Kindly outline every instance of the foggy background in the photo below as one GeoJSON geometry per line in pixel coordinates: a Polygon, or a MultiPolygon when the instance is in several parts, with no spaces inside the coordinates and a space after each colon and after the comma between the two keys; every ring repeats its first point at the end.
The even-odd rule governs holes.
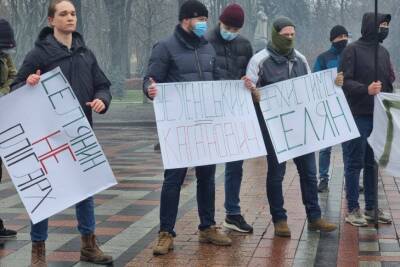
{"type": "MultiPolygon", "coordinates": [[[[78,31],[82,33],[88,47],[93,50],[101,66],[113,84],[112,88],[114,99],[131,103],[140,103],[144,101],[141,91],[141,78],[144,74],[153,44],[171,33],[178,22],[178,6],[186,0],[74,0],[78,17],[78,31]]],[[[233,2],[240,3],[245,10],[246,20],[241,33],[252,42],[256,51],[260,48],[260,44],[254,37],[260,15],[267,18],[268,28],[270,28],[274,19],[279,16],[288,16],[295,22],[297,34],[296,41],[296,48],[306,56],[312,67],[317,55],[330,47],[329,34],[331,27],[337,24],[342,24],[351,32],[353,41],[360,37],[361,21],[363,12],[372,12],[374,7],[374,0],[239,0],[235,1],[223,0],[202,0],[209,7],[209,28],[213,28],[218,21],[219,14],[226,5],[233,2]]],[[[0,15],[8,19],[14,28],[17,44],[16,52],[13,56],[17,67],[21,64],[26,53],[32,48],[40,30],[47,25],[47,9],[49,0],[0,0],[0,15]]],[[[399,79],[400,61],[400,0],[380,0],[380,12],[386,12],[392,15],[389,38],[383,43],[390,51],[394,67],[399,79]]]]}

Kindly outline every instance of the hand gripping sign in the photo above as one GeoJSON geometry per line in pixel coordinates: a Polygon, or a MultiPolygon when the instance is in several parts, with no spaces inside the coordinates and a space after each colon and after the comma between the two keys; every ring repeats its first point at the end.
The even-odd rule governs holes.
{"type": "Polygon", "coordinates": [[[313,152],[359,137],[359,133],[343,92],[341,88],[336,86],[334,82],[336,75],[336,69],[331,69],[315,73],[280,82],[261,88],[261,100],[260,104],[267,127],[279,162],[281,163],[290,159],[313,152]]]}
{"type": "Polygon", "coordinates": [[[23,203],[33,223],[39,222],[91,196],[116,184],[115,178],[104,153],[98,142],[94,133],[72,89],[59,68],[57,68],[41,76],[39,84],[33,88],[27,85],[10,94],[0,98],[0,154],[23,203]]]}
{"type": "Polygon", "coordinates": [[[157,84],[158,93],[153,103],[155,112],[162,156],[165,169],[199,166],[241,160],[266,155],[265,146],[250,93],[244,86],[244,81],[212,81],[157,84]]]}

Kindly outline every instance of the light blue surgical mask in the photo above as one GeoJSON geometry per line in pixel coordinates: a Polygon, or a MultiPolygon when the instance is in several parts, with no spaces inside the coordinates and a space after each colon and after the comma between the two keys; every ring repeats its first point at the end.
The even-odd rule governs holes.
{"type": "Polygon", "coordinates": [[[226,30],[222,27],[220,27],[220,33],[223,39],[227,41],[231,41],[235,39],[240,34],[238,33],[234,33],[226,30]]]}
{"type": "Polygon", "coordinates": [[[197,22],[194,26],[193,30],[192,31],[199,37],[203,37],[207,31],[208,29],[208,27],[207,22],[203,21],[199,21],[201,22],[197,22]]]}

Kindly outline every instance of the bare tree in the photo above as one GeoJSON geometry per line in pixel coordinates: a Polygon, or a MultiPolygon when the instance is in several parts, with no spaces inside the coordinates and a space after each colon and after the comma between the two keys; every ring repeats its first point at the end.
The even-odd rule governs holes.
{"type": "Polygon", "coordinates": [[[110,77],[112,67],[110,63],[111,61],[109,38],[109,30],[110,26],[107,19],[99,19],[105,17],[107,18],[107,14],[105,10],[105,5],[103,1],[91,0],[86,0],[81,3],[82,13],[83,14],[81,21],[82,22],[77,24],[82,24],[86,43],[88,47],[93,50],[96,56],[101,67],[106,73],[110,77]]]}
{"type": "Polygon", "coordinates": [[[135,50],[134,54],[136,57],[136,64],[135,73],[140,76],[144,74],[150,54],[152,48],[155,42],[167,35],[171,34],[172,31],[177,22],[177,15],[172,11],[177,9],[175,5],[172,1],[164,0],[159,0],[145,1],[137,0],[135,3],[135,9],[133,19],[134,28],[132,26],[134,40],[132,42],[135,50]],[[166,11],[167,12],[158,12],[159,9],[166,11]]]}
{"type": "Polygon", "coordinates": [[[118,95],[123,95],[123,80],[130,77],[130,55],[128,47],[128,33],[132,12],[132,4],[133,0],[104,0],[106,10],[108,14],[110,27],[109,30],[109,39],[111,59],[112,71],[112,79],[114,83],[114,92],[118,95]]]}
{"type": "MultiPolygon", "coordinates": [[[[132,72],[136,77],[143,75],[145,71],[152,46],[159,40],[170,34],[177,23],[177,12],[179,8],[186,0],[73,0],[77,11],[78,21],[78,31],[84,34],[87,44],[95,53],[101,66],[112,80],[114,93],[122,95],[124,79],[130,77],[132,72]]],[[[245,25],[240,33],[252,41],[256,23],[256,15],[259,10],[259,6],[263,6],[265,12],[271,22],[279,16],[289,16],[296,24],[296,47],[305,54],[311,63],[317,55],[329,46],[329,29],[336,24],[342,24],[353,34],[354,40],[360,36],[361,22],[363,13],[373,11],[373,1],[357,0],[200,0],[209,8],[210,28],[216,25],[223,8],[230,3],[240,3],[245,11],[245,25]]],[[[11,23],[15,31],[17,46],[17,52],[14,56],[15,62],[20,65],[27,52],[32,49],[39,32],[47,23],[47,7],[50,0],[0,0],[0,16],[5,16],[11,23]]],[[[400,21],[400,11],[399,0],[380,1],[380,12],[392,13],[392,20],[389,38],[382,44],[389,49],[395,69],[400,70],[400,55],[398,51],[400,44],[400,24],[395,22],[400,21]]]]}
{"type": "Polygon", "coordinates": [[[83,33],[83,28],[84,24],[82,22],[82,4],[81,0],[73,0],[74,5],[76,10],[77,19],[78,21],[77,30],[79,33],[83,33]]]}
{"type": "Polygon", "coordinates": [[[29,0],[25,1],[15,0],[8,0],[8,3],[10,12],[10,16],[9,18],[14,28],[17,45],[17,52],[14,59],[17,65],[20,65],[27,52],[32,49],[39,32],[47,23],[47,8],[48,0],[29,0]],[[34,16],[30,15],[32,14],[37,14],[34,16]]]}

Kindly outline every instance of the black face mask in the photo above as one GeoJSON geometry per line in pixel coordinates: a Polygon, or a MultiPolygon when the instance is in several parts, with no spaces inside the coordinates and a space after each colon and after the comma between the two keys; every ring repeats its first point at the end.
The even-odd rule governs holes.
{"type": "Polygon", "coordinates": [[[379,42],[383,43],[382,42],[388,37],[389,32],[389,28],[384,27],[380,27],[379,30],[378,34],[378,38],[379,42]]]}
{"type": "Polygon", "coordinates": [[[347,45],[348,44],[348,40],[340,40],[342,41],[334,42],[332,43],[333,47],[340,53],[342,52],[347,45]]]}

